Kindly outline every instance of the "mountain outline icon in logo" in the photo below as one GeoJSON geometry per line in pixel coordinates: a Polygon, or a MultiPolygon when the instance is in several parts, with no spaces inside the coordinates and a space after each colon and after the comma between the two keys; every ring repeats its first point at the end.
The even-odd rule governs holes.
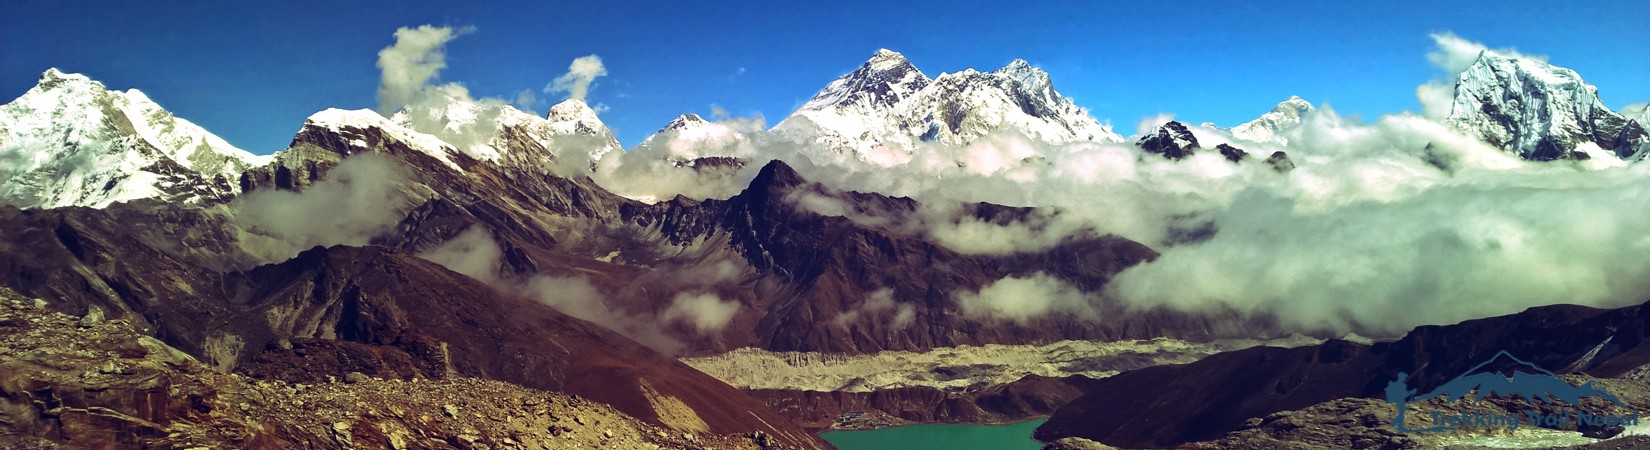
{"type": "Polygon", "coordinates": [[[1617,397],[1594,386],[1592,380],[1578,386],[1570,384],[1551,372],[1502,350],[1490,358],[1472,367],[1460,375],[1424,394],[1416,395],[1417,390],[1409,387],[1407,380],[1411,374],[1401,372],[1386,386],[1386,399],[1397,407],[1397,412],[1391,423],[1399,431],[1405,433],[1443,431],[1454,428],[1439,426],[1422,429],[1408,429],[1403,425],[1408,403],[1443,397],[1446,402],[1455,402],[1470,396],[1474,400],[1493,395],[1506,397],[1516,395],[1533,400],[1538,399],[1550,404],[1558,401],[1579,406],[1582,399],[1589,397],[1602,398],[1619,406],[1626,407],[1617,397]],[[1496,371],[1479,371],[1502,357],[1515,363],[1510,376],[1496,371]]]}

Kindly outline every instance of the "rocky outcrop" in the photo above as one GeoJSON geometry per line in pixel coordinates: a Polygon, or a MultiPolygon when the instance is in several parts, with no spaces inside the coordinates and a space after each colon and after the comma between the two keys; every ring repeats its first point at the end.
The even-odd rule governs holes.
{"type": "Polygon", "coordinates": [[[1197,139],[1185,125],[1176,121],[1170,121],[1157,128],[1154,132],[1143,137],[1137,141],[1136,145],[1146,152],[1159,155],[1167,159],[1176,160],[1190,156],[1194,151],[1200,148],[1197,139]]]}
{"type": "Polygon", "coordinates": [[[1296,166],[1284,151],[1274,151],[1265,161],[1271,168],[1280,173],[1286,173],[1292,171],[1296,166]]]}
{"type": "Polygon", "coordinates": [[[1217,145],[1216,148],[1223,157],[1234,163],[1240,162],[1248,157],[1248,153],[1244,150],[1232,146],[1228,144],[1223,143],[1217,145]]]}

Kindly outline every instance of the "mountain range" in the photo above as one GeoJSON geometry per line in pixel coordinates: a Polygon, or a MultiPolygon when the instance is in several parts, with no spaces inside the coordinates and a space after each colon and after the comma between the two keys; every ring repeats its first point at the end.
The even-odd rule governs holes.
{"type": "MultiPolygon", "coordinates": [[[[670,146],[684,140],[730,146],[764,135],[806,143],[801,161],[668,150],[664,161],[678,170],[752,169],[737,193],[725,198],[627,198],[598,182],[597,174],[627,153],[593,109],[578,99],[556,104],[542,117],[507,106],[463,101],[385,116],[372,110],[326,109],[307,118],[284,151],[255,156],[166,111],[137,90],[114,91],[84,76],[48,69],[36,86],[0,110],[0,283],[66,314],[117,318],[219,370],[300,383],[356,372],[385,377],[475,376],[587,397],[656,426],[726,434],[759,432],[788,446],[820,449],[824,444],[750,395],[673,360],[673,356],[715,354],[747,346],[772,351],[854,354],[993,344],[1031,344],[1070,340],[1271,338],[1285,334],[1273,324],[1226,308],[1200,312],[1133,308],[1099,294],[1116,274],[1159,256],[1148,244],[1092,232],[1074,234],[1043,248],[984,254],[949,248],[908,224],[934,219],[917,199],[841,189],[806,178],[795,167],[846,158],[886,166],[922,146],[961,147],[998,134],[1045,144],[1132,145],[1055,89],[1048,74],[1020,59],[989,73],[970,69],[929,78],[896,51],[880,50],[860,67],[830,83],[797,111],[765,131],[682,114],[640,145],[670,146]],[[1005,280],[1060,283],[1084,295],[1087,314],[1048,314],[1014,320],[969,315],[957,293],[982,293],[1005,280]]],[[[1448,123],[1510,153],[1532,160],[1583,159],[1596,148],[1636,162],[1648,149],[1642,121],[1608,110],[1572,70],[1487,52],[1459,78],[1448,123]]],[[[1253,121],[1228,129],[1167,122],[1131,143],[1143,153],[1178,160],[1203,150],[1196,132],[1219,133],[1213,150],[1234,163],[1287,144],[1316,108],[1294,96],[1253,121]]],[[[943,222],[1037,227],[1064,214],[1056,209],[969,202],[947,209],[943,222]]],[[[1044,428],[1049,436],[1082,434],[1068,429],[1110,398],[1103,395],[1074,402],[1044,428]]],[[[1055,389],[1065,398],[1134,380],[1123,375],[1101,384],[1026,382],[1020,390],[1055,389]]],[[[1330,343],[1323,350],[1359,363],[1344,370],[1374,367],[1367,348],[1330,343]]],[[[1123,442],[1163,444],[1209,435],[1129,435],[1123,442]]],[[[1281,172],[1293,167],[1287,154],[1276,150],[1264,161],[1281,172]]],[[[1362,386],[1336,386],[1332,394],[1358,394],[1362,386]]],[[[1027,392],[1013,399],[1047,398],[1046,392],[1027,392]]]]}

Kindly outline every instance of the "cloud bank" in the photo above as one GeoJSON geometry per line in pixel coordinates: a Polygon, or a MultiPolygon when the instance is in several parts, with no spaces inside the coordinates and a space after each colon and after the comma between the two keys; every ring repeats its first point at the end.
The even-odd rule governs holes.
{"type": "MultiPolygon", "coordinates": [[[[1082,293],[1046,276],[1002,279],[978,292],[952,293],[964,313],[979,320],[1021,322],[1054,314],[1086,314],[1088,302],[1104,299],[1137,309],[1170,308],[1191,311],[1235,311],[1272,318],[1295,330],[1324,334],[1392,335],[1418,325],[1448,323],[1558,302],[1618,307],[1650,298],[1650,224],[1641,214],[1650,204],[1650,166],[1630,166],[1604,152],[1588,162],[1525,162],[1439,121],[1453,97],[1453,78],[1488,47],[1442,32],[1429,59],[1448,77],[1419,88],[1424,114],[1393,114],[1368,122],[1341,116],[1328,106],[1306,115],[1301,125],[1281,131],[1288,144],[1246,142],[1209,126],[1188,126],[1205,148],[1191,157],[1172,162],[1125,144],[1048,145],[1005,131],[960,146],[872,149],[866,159],[773,132],[733,131],[715,137],[662,135],[623,156],[642,170],[614,169],[597,181],[661,199],[677,194],[718,199],[738,192],[767,158],[785,159],[807,178],[837,189],[911,197],[925,203],[915,214],[867,211],[820,191],[797,194],[789,201],[815,213],[847,217],[865,225],[920,234],[963,253],[1004,254],[1043,250],[1074,234],[1117,235],[1147,244],[1163,253],[1157,260],[1125,270],[1101,293],[1082,293]],[[671,155],[726,156],[750,159],[749,166],[710,177],[664,163],[671,155]],[[980,201],[1039,209],[1032,221],[1004,223],[969,218],[961,204],[980,201]],[[1235,164],[1209,149],[1223,142],[1245,149],[1251,157],[1235,164]],[[1283,150],[1297,168],[1280,173],[1261,160],[1283,150]]],[[[1172,117],[1165,115],[1141,120],[1142,133],[1172,117]]],[[[1510,49],[1496,49],[1505,54],[1536,58],[1510,49]]]]}

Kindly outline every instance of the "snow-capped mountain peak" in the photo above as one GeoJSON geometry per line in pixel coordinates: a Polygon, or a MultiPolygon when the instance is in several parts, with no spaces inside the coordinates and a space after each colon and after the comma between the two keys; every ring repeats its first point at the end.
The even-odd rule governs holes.
{"type": "Polygon", "coordinates": [[[1015,59],[1005,66],[993,72],[996,75],[1015,80],[1025,85],[1029,92],[1040,93],[1051,88],[1052,84],[1048,73],[1039,68],[1031,65],[1024,59],[1015,59]]]}
{"type": "Polygon", "coordinates": [[[1234,137],[1258,143],[1274,143],[1283,145],[1288,143],[1288,139],[1282,135],[1282,131],[1300,124],[1304,115],[1315,110],[1313,105],[1297,96],[1293,96],[1280,103],[1268,112],[1253,120],[1237,126],[1231,129],[1231,133],[1234,137]]]}
{"type": "Polygon", "coordinates": [[[800,109],[806,111],[820,111],[834,109],[869,109],[892,106],[927,86],[932,80],[915,67],[900,53],[885,49],[881,49],[856,70],[840,77],[825,87],[800,109]]]}
{"type": "Polygon", "coordinates": [[[929,79],[899,53],[883,49],[856,70],[833,81],[797,111],[778,124],[774,130],[811,141],[828,150],[852,154],[862,159],[876,148],[887,147],[912,151],[923,141],[944,145],[963,145],[994,132],[1014,132],[1041,142],[1056,144],[1075,142],[1122,142],[1122,138],[1055,91],[1047,73],[1018,58],[999,70],[984,73],[970,68],[929,79]]]}
{"type": "Polygon", "coordinates": [[[233,181],[241,170],[268,160],[234,147],[203,129],[166,111],[139,90],[115,91],[86,76],[51,68],[42,73],[36,86],[0,109],[0,159],[7,162],[0,170],[0,201],[21,207],[104,206],[115,202],[146,198],[160,198],[190,205],[229,197],[237,191],[233,181]]]}
{"type": "Polygon", "coordinates": [[[1169,121],[1156,129],[1153,133],[1142,136],[1135,144],[1147,152],[1161,155],[1169,159],[1181,159],[1191,155],[1195,151],[1200,148],[1200,144],[1188,127],[1178,121],[1169,121]]]}
{"type": "Polygon", "coordinates": [[[1590,142],[1624,159],[1650,150],[1650,140],[1641,124],[1630,120],[1604,106],[1597,93],[1597,88],[1584,82],[1575,71],[1535,59],[1506,55],[1490,50],[1483,50],[1473,64],[1456,77],[1453,100],[1447,121],[1458,128],[1480,137],[1490,144],[1532,160],[1548,160],[1581,157],[1573,154],[1579,144],[1590,142]]]}
{"type": "Polygon", "coordinates": [[[674,118],[657,132],[660,133],[671,131],[681,131],[696,128],[710,123],[697,114],[693,113],[686,113],[674,118]]]}
{"type": "MultiPolygon", "coordinates": [[[[320,128],[346,139],[346,143],[358,150],[369,150],[375,145],[381,145],[367,132],[374,131],[381,133],[383,137],[399,142],[411,149],[425,154],[457,171],[461,167],[453,161],[452,154],[458,151],[450,144],[436,136],[418,131],[404,125],[404,120],[394,120],[385,117],[370,109],[347,110],[334,108],[330,108],[313,114],[306,119],[304,128],[320,128]]],[[[404,114],[397,113],[396,118],[405,118],[404,114]]]]}
{"type": "Polygon", "coordinates": [[[589,144],[588,153],[593,167],[603,156],[614,151],[621,151],[622,147],[612,132],[598,116],[596,111],[582,100],[576,99],[568,99],[551,107],[546,118],[554,135],[565,136],[581,136],[593,138],[595,142],[589,144]]]}

